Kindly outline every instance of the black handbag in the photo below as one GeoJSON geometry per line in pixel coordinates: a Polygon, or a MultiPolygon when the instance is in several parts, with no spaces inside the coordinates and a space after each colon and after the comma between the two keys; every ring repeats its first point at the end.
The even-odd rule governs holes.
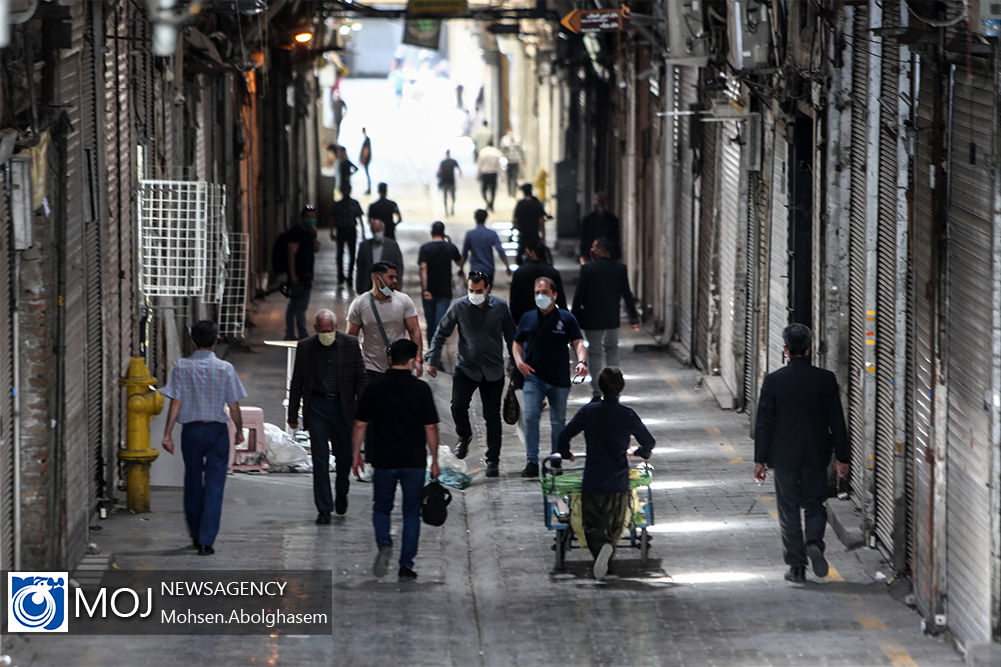
{"type": "MultiPolygon", "coordinates": [[[[502,412],[503,421],[509,425],[514,425],[518,422],[520,415],[520,407],[515,393],[517,388],[514,381],[513,375],[508,384],[503,401],[502,412]]],[[[516,370],[515,374],[520,375],[516,370]]]]}
{"type": "Polygon", "coordinates": [[[432,526],[442,526],[447,518],[447,507],[452,499],[451,492],[437,481],[432,481],[423,487],[421,501],[421,514],[423,522],[432,526]]]}

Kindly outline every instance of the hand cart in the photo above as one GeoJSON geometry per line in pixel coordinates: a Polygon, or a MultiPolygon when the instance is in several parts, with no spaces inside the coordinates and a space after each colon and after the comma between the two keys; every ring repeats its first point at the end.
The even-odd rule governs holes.
{"type": "MultiPolygon", "coordinates": [[[[554,532],[555,570],[564,570],[567,551],[580,546],[573,523],[580,525],[578,517],[584,466],[565,467],[562,457],[556,454],[542,460],[541,483],[544,507],[544,517],[546,528],[554,532]]],[[[651,486],[653,468],[645,461],[630,470],[629,486],[633,496],[630,508],[630,514],[622,540],[630,547],[640,549],[641,567],[647,567],[649,544],[648,527],[654,525],[654,511],[651,486]]],[[[574,462],[583,461],[584,457],[577,454],[574,462]]]]}

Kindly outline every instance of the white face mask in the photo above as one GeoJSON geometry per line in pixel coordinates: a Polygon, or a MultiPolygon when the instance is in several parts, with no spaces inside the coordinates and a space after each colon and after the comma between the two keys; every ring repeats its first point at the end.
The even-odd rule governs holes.
{"type": "Polygon", "coordinates": [[[384,235],[385,235],[383,231],[376,231],[374,232],[373,233],[373,237],[375,241],[381,241],[384,239],[384,235]]]}
{"type": "Polygon", "coordinates": [[[380,278],[379,282],[382,283],[379,287],[380,292],[385,296],[388,297],[392,296],[393,291],[392,288],[388,287],[384,280],[380,278]]]}
{"type": "Polygon", "coordinates": [[[469,301],[474,305],[478,306],[484,303],[486,299],[486,293],[477,293],[469,292],[468,297],[469,301]]]}
{"type": "Polygon", "coordinates": [[[317,336],[320,343],[325,346],[329,346],[333,344],[335,340],[336,332],[318,332],[317,336]]]}
{"type": "Polygon", "coordinates": [[[535,297],[535,303],[537,307],[541,310],[545,310],[549,308],[552,303],[552,298],[547,295],[543,294],[537,294],[535,297]]]}

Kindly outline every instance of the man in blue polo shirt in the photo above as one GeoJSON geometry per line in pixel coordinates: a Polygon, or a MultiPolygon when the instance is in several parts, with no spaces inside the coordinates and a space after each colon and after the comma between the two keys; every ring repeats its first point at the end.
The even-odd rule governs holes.
{"type": "Polygon", "coordinates": [[[238,401],[247,395],[232,364],[219,359],[214,352],[219,328],[214,321],[203,320],[192,326],[191,337],[197,349],[189,357],[178,360],[162,393],[171,399],[162,447],[173,456],[175,449],[172,433],[175,423],[182,423],[181,448],[185,469],[183,502],[189,533],[199,555],[213,555],[214,541],[219,529],[230,448],[227,422],[231,418],[235,427],[235,444],[243,441],[242,415],[238,401]],[[227,405],[231,411],[228,418],[224,409],[227,405]]]}
{"type": "Polygon", "coordinates": [[[494,281],[495,264],[493,253],[495,248],[506,268],[507,274],[511,275],[512,271],[505,252],[497,233],[485,227],[487,216],[486,210],[479,209],[474,212],[476,227],[465,234],[461,260],[469,259],[469,270],[479,272],[488,276],[491,285],[494,281]]]}
{"type": "Polygon", "coordinates": [[[573,349],[576,355],[575,376],[584,377],[587,373],[586,350],[580,328],[575,318],[569,311],[557,308],[555,302],[557,295],[554,281],[547,277],[539,277],[535,283],[535,309],[525,313],[520,320],[512,349],[513,356],[518,369],[524,377],[526,465],[521,477],[537,477],[539,472],[539,423],[544,399],[548,399],[550,407],[551,441],[551,452],[555,452],[560,434],[564,427],[567,400],[571,385],[569,348],[573,349]]]}

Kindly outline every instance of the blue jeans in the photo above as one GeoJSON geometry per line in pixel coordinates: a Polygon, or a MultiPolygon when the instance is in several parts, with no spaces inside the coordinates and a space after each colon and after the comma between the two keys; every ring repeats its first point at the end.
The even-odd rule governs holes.
{"type": "Polygon", "coordinates": [[[429,300],[422,300],[426,323],[427,323],[427,346],[429,348],[438,324],[441,320],[451,304],[451,297],[433,297],[429,300]]]}
{"type": "Polygon", "coordinates": [[[372,476],[373,492],[373,519],[377,548],[384,546],[393,546],[390,534],[391,513],[393,509],[398,480],[402,489],[402,506],[403,520],[402,543],[399,561],[399,566],[412,569],[418,549],[421,520],[420,516],[421,494],[425,479],[425,468],[408,468],[386,469],[375,468],[372,476]]]}
{"type": "Polygon", "coordinates": [[[230,447],[227,424],[219,422],[206,423],[189,423],[182,426],[181,451],[185,467],[183,501],[185,515],[190,535],[199,545],[212,546],[219,529],[230,447]]]}
{"type": "Polygon", "coordinates": [[[310,301],[311,287],[301,282],[291,287],[285,316],[285,340],[303,339],[309,336],[306,321],[306,312],[310,301]]]}
{"type": "Polygon", "coordinates": [[[570,387],[559,387],[548,383],[540,379],[533,373],[525,378],[524,389],[525,410],[524,414],[526,458],[529,462],[539,462],[540,421],[543,399],[548,399],[550,412],[551,436],[551,452],[556,452],[558,439],[565,425],[566,408],[570,387]]]}

